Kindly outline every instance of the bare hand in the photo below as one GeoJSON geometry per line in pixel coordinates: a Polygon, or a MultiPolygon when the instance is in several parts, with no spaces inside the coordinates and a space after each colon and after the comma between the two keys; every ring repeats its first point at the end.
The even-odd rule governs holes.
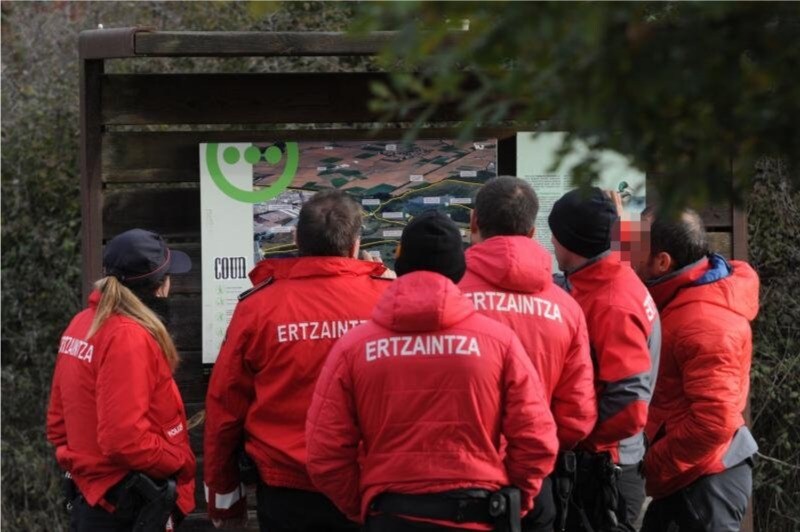
{"type": "MultiPolygon", "coordinates": [[[[360,250],[360,259],[365,261],[372,262],[376,262],[382,264],[384,263],[379,255],[373,255],[365,250],[360,250]]],[[[381,276],[381,277],[387,279],[396,279],[397,277],[396,273],[387,268],[381,276]]]]}
{"type": "Polygon", "coordinates": [[[623,205],[622,198],[619,192],[612,190],[604,190],[603,192],[613,203],[615,207],[618,216],[622,216],[624,208],[623,205]]]}

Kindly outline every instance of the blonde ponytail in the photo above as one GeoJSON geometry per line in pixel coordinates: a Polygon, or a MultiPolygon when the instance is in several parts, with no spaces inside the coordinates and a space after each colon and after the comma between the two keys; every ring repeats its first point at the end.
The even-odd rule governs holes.
{"type": "Polygon", "coordinates": [[[134,320],[150,332],[161,348],[165,358],[171,370],[175,370],[179,362],[179,357],[173,341],[164,325],[155,313],[149,308],[129,289],[122,284],[116,277],[108,276],[98,281],[94,286],[101,294],[96,313],[88,334],[89,339],[96,333],[108,318],[114,314],[122,315],[134,320]]]}

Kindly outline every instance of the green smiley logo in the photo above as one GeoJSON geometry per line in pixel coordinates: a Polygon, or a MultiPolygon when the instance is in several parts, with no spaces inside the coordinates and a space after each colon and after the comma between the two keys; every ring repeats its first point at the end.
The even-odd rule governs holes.
{"type": "MultiPolygon", "coordinates": [[[[296,175],[299,163],[299,150],[297,142],[285,142],[286,163],[284,170],[278,179],[271,185],[258,190],[246,190],[236,187],[225,177],[219,165],[218,158],[219,143],[208,143],[206,151],[206,164],[212,179],[221,191],[234,200],[246,203],[261,203],[274,198],[287,189],[296,175]]],[[[281,159],[284,153],[278,146],[274,145],[261,152],[256,146],[250,146],[244,150],[243,156],[245,161],[250,164],[256,164],[262,159],[271,164],[277,164],[281,159]]],[[[230,146],[224,150],[222,156],[226,163],[234,164],[239,161],[241,154],[237,148],[230,146]]]]}

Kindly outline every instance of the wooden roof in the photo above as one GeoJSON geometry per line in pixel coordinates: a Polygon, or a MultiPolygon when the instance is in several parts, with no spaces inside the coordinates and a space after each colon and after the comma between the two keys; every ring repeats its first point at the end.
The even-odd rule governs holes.
{"type": "Polygon", "coordinates": [[[81,33],[79,39],[80,56],[84,59],[100,59],[142,57],[225,57],[250,56],[367,56],[376,54],[395,36],[396,32],[375,32],[359,35],[335,32],[190,32],[156,31],[146,28],[134,28],[93,29],[81,33]]]}

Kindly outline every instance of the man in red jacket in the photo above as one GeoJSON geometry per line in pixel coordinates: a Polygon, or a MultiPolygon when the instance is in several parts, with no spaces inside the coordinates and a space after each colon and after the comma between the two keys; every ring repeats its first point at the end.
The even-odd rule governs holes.
{"type": "MultiPolygon", "coordinates": [[[[480,190],[476,197],[471,223],[471,239],[473,244],[466,253],[467,270],[458,287],[470,298],[478,311],[509,326],[516,332],[539,374],[557,426],[559,443],[562,451],[570,451],[593,430],[597,417],[593,370],[585,319],[582,310],[570,295],[553,283],[550,254],[533,239],[538,208],[538,200],[534,191],[526,182],[515,177],[504,176],[490,180],[480,190]]],[[[525,517],[524,528],[529,531],[552,530],[556,511],[549,477],[536,501],[535,510],[525,517]]]]}
{"type": "Polygon", "coordinates": [[[640,464],[645,452],[643,431],[647,417],[647,411],[657,373],[660,344],[660,325],[657,310],[646,288],[629,266],[621,262],[619,253],[611,250],[611,234],[618,221],[617,210],[611,199],[596,187],[586,191],[577,189],[567,193],[555,203],[548,219],[559,268],[566,274],[566,287],[585,312],[595,370],[595,383],[599,415],[597,423],[589,436],[579,447],[585,452],[576,490],[577,499],[596,530],[633,530],[644,500],[644,480],[640,472],[640,464]]]}
{"type": "Polygon", "coordinates": [[[646,513],[644,531],[671,531],[676,523],[680,530],[739,530],[752,488],[751,458],[758,448],[742,417],[748,395],[752,347],[751,322],[758,312],[759,279],[754,270],[745,262],[727,261],[719,255],[709,253],[707,238],[701,218],[689,209],[673,219],[650,210],[643,216],[642,254],[633,258],[635,267],[647,284],[661,314],[663,328],[662,363],[648,418],[646,432],[651,445],[645,458],[644,468],[648,494],[654,498],[646,513]]]}
{"type": "Polygon", "coordinates": [[[506,326],[479,314],[454,284],[462,277],[465,267],[460,231],[445,215],[431,210],[415,218],[404,230],[396,269],[399,277],[381,298],[370,321],[348,333],[332,350],[317,384],[307,421],[308,467],[313,482],[352,520],[366,520],[368,530],[390,531],[439,529],[506,530],[513,524],[518,531],[520,514],[529,510],[543,480],[552,470],[558,446],[555,426],[536,371],[515,334],[506,326]],[[507,440],[505,456],[501,453],[501,436],[507,440]]]}
{"type": "Polygon", "coordinates": [[[313,486],[306,469],[305,421],[315,383],[330,348],[348,330],[366,320],[379,297],[389,283],[380,277],[386,269],[382,264],[357,260],[362,219],[360,205],[340,191],[319,192],[301,208],[296,233],[300,258],[269,259],[260,262],[249,275],[255,287],[240,297],[211,377],[207,397],[204,447],[205,479],[209,517],[219,526],[222,520],[235,520],[246,514],[244,490],[237,466],[237,454],[243,443],[247,455],[254,463],[260,478],[257,490],[259,524],[263,530],[356,530],[358,525],[349,521],[313,486]]]}

